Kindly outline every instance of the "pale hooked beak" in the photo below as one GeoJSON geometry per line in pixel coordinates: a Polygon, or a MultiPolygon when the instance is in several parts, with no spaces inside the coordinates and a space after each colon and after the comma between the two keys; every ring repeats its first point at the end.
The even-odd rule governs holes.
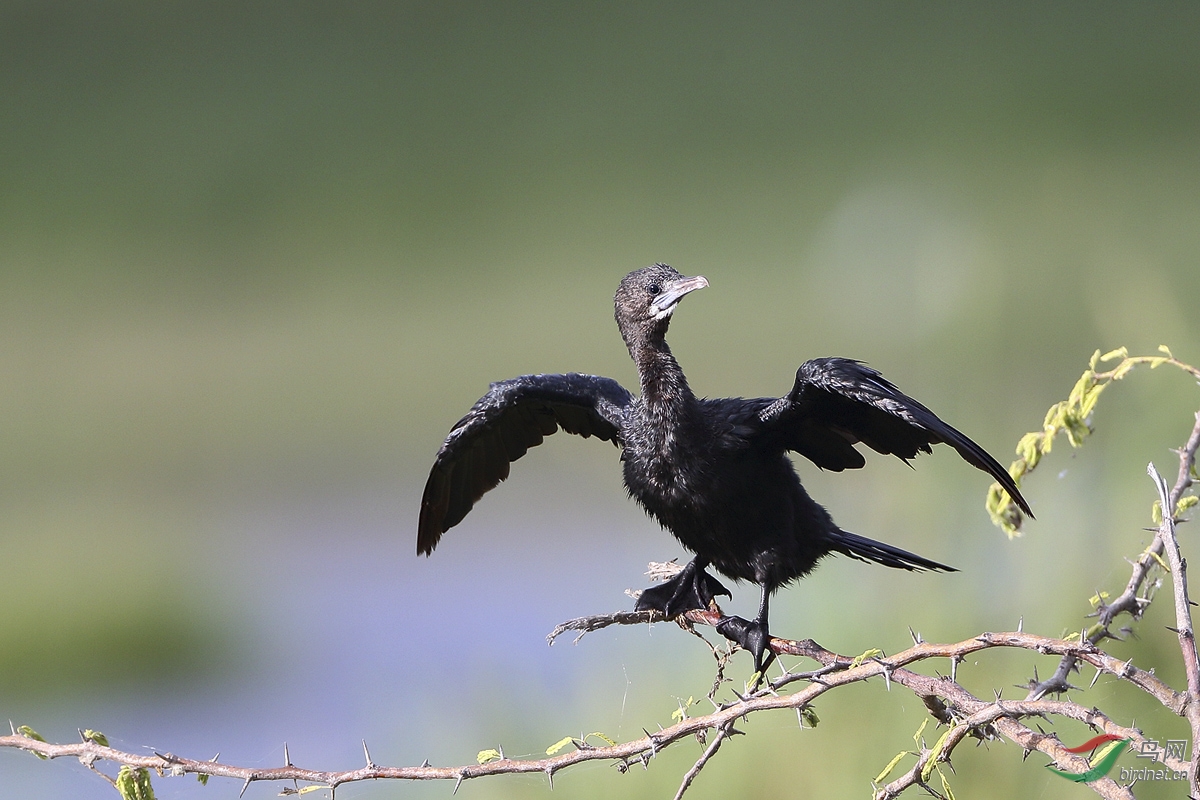
{"type": "Polygon", "coordinates": [[[709,282],[702,275],[692,277],[684,277],[667,284],[659,294],[652,301],[650,306],[654,320],[660,320],[671,315],[682,298],[690,292],[707,287],[709,282]]]}

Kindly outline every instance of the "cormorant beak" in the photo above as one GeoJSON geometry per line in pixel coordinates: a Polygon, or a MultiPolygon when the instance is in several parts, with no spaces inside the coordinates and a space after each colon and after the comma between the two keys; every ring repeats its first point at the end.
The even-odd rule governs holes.
{"type": "Polygon", "coordinates": [[[692,277],[684,277],[667,284],[651,303],[650,307],[654,320],[661,320],[671,315],[680,300],[687,294],[695,290],[707,287],[709,282],[702,275],[692,277]]]}

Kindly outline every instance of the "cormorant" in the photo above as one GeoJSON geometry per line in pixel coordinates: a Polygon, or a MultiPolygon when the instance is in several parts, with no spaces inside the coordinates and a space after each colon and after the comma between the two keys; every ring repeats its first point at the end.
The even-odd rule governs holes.
{"type": "Polygon", "coordinates": [[[705,570],[709,566],[731,579],[752,581],[762,588],[757,618],[723,617],[717,630],[753,653],[757,672],[769,663],[768,603],[775,590],[808,574],[822,557],[834,552],[900,569],[954,571],[951,567],[838,528],[825,508],[808,497],[786,453],[793,450],[828,471],[862,468],[865,462],[855,443],[907,460],[938,442],[949,444],[969,463],[993,476],[1027,514],[1031,511],[1008,472],[983,449],[860,361],[824,357],[802,363],[790,392],[779,398],[697,399],[664,339],[672,315],[684,295],[709,285],[704,277],[684,277],[667,265],[657,264],[631,272],[620,283],[614,297],[616,322],[639,373],[641,393],[637,398],[611,378],[580,374],[528,375],[497,382],[452,429],[438,452],[422,497],[417,543],[418,553],[430,555],[444,532],[460,522],[482,495],[508,476],[510,464],[559,429],[612,442],[621,448],[625,484],[630,494],[696,557],[675,578],[641,592],[635,608],[657,610],[667,617],[708,605],[712,597],[730,592],[705,570]]]}

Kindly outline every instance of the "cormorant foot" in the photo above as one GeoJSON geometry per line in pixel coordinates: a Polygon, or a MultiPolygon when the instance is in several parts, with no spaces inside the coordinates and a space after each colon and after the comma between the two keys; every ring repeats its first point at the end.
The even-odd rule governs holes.
{"type": "Polygon", "coordinates": [[[692,609],[706,610],[714,597],[718,595],[731,596],[729,590],[693,560],[686,565],[675,577],[659,585],[643,590],[636,603],[635,610],[657,610],[669,619],[692,609]]]}
{"type": "Polygon", "coordinates": [[[765,620],[750,621],[737,616],[724,616],[716,625],[716,630],[728,639],[738,644],[751,653],[754,659],[755,671],[760,674],[759,682],[766,668],[774,661],[775,653],[768,647],[770,636],[765,620]]]}

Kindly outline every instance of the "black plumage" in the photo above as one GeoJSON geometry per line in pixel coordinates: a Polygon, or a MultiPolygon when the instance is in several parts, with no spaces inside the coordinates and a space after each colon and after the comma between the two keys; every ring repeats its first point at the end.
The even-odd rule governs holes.
{"type": "Polygon", "coordinates": [[[729,591],[705,571],[708,566],[733,579],[751,581],[761,586],[761,605],[755,621],[727,616],[717,628],[753,652],[757,669],[765,666],[769,598],[776,589],[806,575],[825,554],[838,553],[904,570],[953,570],[943,564],[843,530],[805,491],[786,453],[794,450],[825,470],[858,469],[866,464],[855,443],[907,460],[941,442],[951,445],[967,462],[993,476],[1027,514],[1030,509],[1009,474],[987,452],[861,362],[839,358],[813,359],[800,366],[792,390],[780,398],[697,399],[664,339],[670,319],[682,296],[708,285],[703,277],[685,278],[669,266],[657,264],[628,274],[615,294],[615,314],[620,332],[639,371],[641,394],[636,398],[611,378],[577,374],[524,376],[496,383],[453,428],[438,453],[425,488],[418,529],[418,552],[430,555],[444,532],[462,520],[479,498],[509,475],[509,464],[558,429],[613,442],[621,448],[625,484],[630,494],[696,556],[676,578],[642,592],[636,608],[658,610],[669,616],[707,606],[712,597],[729,591]]]}

